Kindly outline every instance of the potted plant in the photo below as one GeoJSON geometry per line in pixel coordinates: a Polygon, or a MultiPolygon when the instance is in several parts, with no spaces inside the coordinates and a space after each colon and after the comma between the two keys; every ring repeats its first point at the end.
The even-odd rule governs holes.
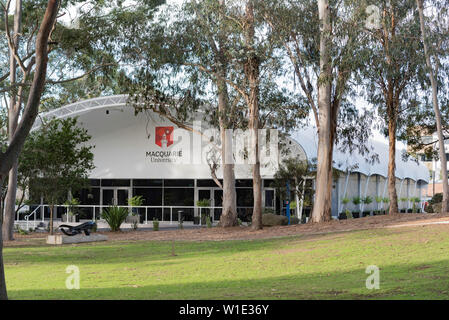
{"type": "MultiPolygon", "coordinates": [[[[400,202],[404,204],[404,203],[408,201],[408,198],[404,197],[402,197],[401,199],[400,197],[400,202]]],[[[400,211],[401,213],[405,213],[408,211],[405,209],[401,209],[400,211]]]]}
{"type": "MultiPolygon", "coordinates": [[[[388,197],[384,197],[382,200],[383,203],[387,205],[389,204],[390,200],[388,197]]],[[[386,214],[386,211],[390,208],[388,207],[389,206],[385,207],[383,214],[386,214]]]]}
{"type": "Polygon", "coordinates": [[[383,202],[383,198],[379,196],[377,196],[375,197],[375,201],[377,204],[376,209],[373,213],[374,215],[378,215],[382,213],[381,212],[380,207],[383,202]]]}
{"type": "Polygon", "coordinates": [[[210,200],[208,199],[201,199],[203,200],[198,200],[196,204],[199,208],[200,206],[200,212],[201,222],[202,225],[206,224],[206,217],[210,216],[209,215],[209,212],[205,210],[202,210],[201,208],[205,208],[210,207],[210,200]]]}
{"type": "Polygon", "coordinates": [[[79,209],[78,207],[80,204],[79,200],[75,198],[70,199],[72,200],[67,200],[64,204],[67,208],[67,213],[62,215],[61,218],[62,222],[79,222],[79,209]]]}
{"type": "MultiPolygon", "coordinates": [[[[368,196],[360,200],[367,206],[369,206],[373,201],[372,197],[368,196]]],[[[363,217],[368,216],[370,215],[370,211],[364,211],[362,214],[363,217]]]]}
{"type": "Polygon", "coordinates": [[[412,206],[412,213],[417,213],[417,203],[420,203],[421,201],[422,200],[418,197],[413,197],[409,200],[411,201],[413,205],[412,206]]]}
{"type": "Polygon", "coordinates": [[[131,215],[127,217],[126,222],[135,225],[133,224],[138,224],[140,221],[140,217],[138,214],[138,208],[135,207],[143,206],[142,205],[145,200],[142,196],[138,195],[140,196],[135,196],[131,198],[128,199],[128,205],[132,207],[131,214],[131,215]]]}
{"type": "MultiPolygon", "coordinates": [[[[353,204],[357,207],[361,204],[361,198],[359,197],[354,197],[352,200],[353,204]]],[[[353,218],[358,218],[360,217],[360,213],[361,212],[353,210],[355,211],[352,212],[353,218]]]]}
{"type": "MultiPolygon", "coordinates": [[[[348,211],[350,214],[350,211],[346,209],[345,211],[340,213],[339,215],[339,219],[347,219],[348,217],[348,211]]],[[[350,201],[350,199],[346,197],[344,197],[341,201],[343,205],[343,208],[345,208],[350,201]]],[[[351,217],[352,219],[352,215],[351,213],[351,217]]]]}

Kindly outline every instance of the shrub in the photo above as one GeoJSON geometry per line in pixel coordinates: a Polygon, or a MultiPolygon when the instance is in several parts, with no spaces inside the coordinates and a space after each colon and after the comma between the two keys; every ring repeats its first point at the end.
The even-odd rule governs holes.
{"type": "Polygon", "coordinates": [[[272,226],[287,225],[288,223],[288,219],[286,216],[282,216],[273,214],[264,214],[262,217],[262,224],[265,226],[272,226]]]}
{"type": "Polygon", "coordinates": [[[154,231],[158,231],[159,229],[159,222],[157,218],[154,218],[153,221],[153,229],[154,231]]]}
{"type": "Polygon", "coordinates": [[[198,207],[210,207],[210,200],[208,199],[201,199],[203,200],[198,200],[197,203],[196,203],[198,207]]]}
{"type": "Polygon", "coordinates": [[[347,220],[348,219],[353,219],[353,216],[351,211],[350,210],[346,210],[345,212],[347,220]]]}
{"type": "Polygon", "coordinates": [[[361,200],[362,201],[360,197],[354,197],[352,200],[352,201],[354,205],[358,205],[361,204],[361,200]]]}
{"type": "Polygon", "coordinates": [[[211,228],[212,226],[211,218],[212,217],[208,216],[206,218],[206,224],[207,228],[211,228]]]}
{"type": "Polygon", "coordinates": [[[441,203],[443,199],[443,195],[442,193],[439,193],[435,194],[429,202],[429,203],[433,205],[434,204],[441,203]]]}
{"type": "Polygon", "coordinates": [[[275,214],[275,211],[271,208],[263,208],[263,214],[275,214]]]}
{"type": "Polygon", "coordinates": [[[120,231],[120,227],[121,225],[126,219],[128,215],[128,211],[126,208],[115,206],[111,206],[102,211],[101,217],[108,223],[108,224],[111,230],[111,231],[115,232],[116,231],[120,231]]]}
{"type": "Polygon", "coordinates": [[[363,203],[368,205],[372,203],[373,201],[372,197],[368,196],[362,199],[362,201],[363,203]]]}

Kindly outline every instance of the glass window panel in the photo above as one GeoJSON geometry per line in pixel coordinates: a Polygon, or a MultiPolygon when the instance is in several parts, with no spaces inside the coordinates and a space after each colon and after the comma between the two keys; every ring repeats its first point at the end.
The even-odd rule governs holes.
{"type": "Polygon", "coordinates": [[[252,189],[244,188],[239,188],[241,189],[236,189],[237,199],[237,206],[240,207],[252,207],[253,205],[253,191],[252,189]]]}
{"type": "Polygon", "coordinates": [[[164,187],[194,187],[194,180],[192,179],[171,179],[167,180],[164,180],[164,187]]]}
{"type": "Polygon", "coordinates": [[[103,179],[101,180],[101,184],[104,188],[105,186],[112,187],[122,187],[130,186],[130,179],[103,179]]]}
{"type": "Polygon", "coordinates": [[[144,206],[161,206],[162,204],[162,188],[134,188],[133,191],[133,196],[142,196],[144,200],[143,203],[144,206]]]}
{"type": "Polygon", "coordinates": [[[236,187],[252,187],[253,183],[252,180],[246,179],[247,180],[240,179],[238,180],[236,180],[236,187]]]}
{"type": "MultiPolygon", "coordinates": [[[[201,180],[197,180],[197,187],[218,187],[214,180],[211,179],[207,180],[203,179],[201,180]]],[[[224,182],[220,179],[219,181],[222,183],[224,182]]]]}
{"type": "Polygon", "coordinates": [[[165,188],[164,191],[164,205],[167,206],[193,206],[194,204],[194,188],[184,188],[186,189],[178,188],[165,188]]]}
{"type": "Polygon", "coordinates": [[[140,186],[145,187],[162,187],[163,185],[163,180],[161,179],[134,179],[133,182],[133,186],[138,187],[140,186]]]}

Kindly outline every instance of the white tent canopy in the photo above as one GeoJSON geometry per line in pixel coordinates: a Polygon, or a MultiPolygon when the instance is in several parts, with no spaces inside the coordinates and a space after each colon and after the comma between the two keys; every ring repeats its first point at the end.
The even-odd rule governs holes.
{"type": "MultiPolygon", "coordinates": [[[[367,176],[375,175],[379,175],[386,178],[388,175],[388,145],[379,141],[369,140],[368,148],[373,150],[372,152],[378,155],[379,160],[372,164],[367,161],[367,157],[362,155],[356,151],[351,154],[341,152],[338,147],[334,149],[334,167],[342,171],[346,171],[359,172],[367,176]]],[[[402,160],[402,150],[396,150],[396,177],[400,179],[411,179],[415,181],[421,180],[429,183],[429,171],[424,165],[411,159],[407,161],[402,160]]],[[[316,128],[312,127],[308,127],[292,134],[291,138],[301,145],[309,161],[316,159],[317,155],[318,138],[316,128]]]]}

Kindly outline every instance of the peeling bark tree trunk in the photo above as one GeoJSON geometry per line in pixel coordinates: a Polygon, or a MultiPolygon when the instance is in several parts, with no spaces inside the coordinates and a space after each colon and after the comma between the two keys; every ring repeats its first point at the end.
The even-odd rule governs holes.
{"type": "MultiPolygon", "coordinates": [[[[235,175],[232,150],[232,138],[228,136],[226,131],[229,127],[229,121],[227,120],[229,111],[229,98],[226,80],[227,74],[227,62],[225,52],[226,35],[220,28],[219,35],[219,45],[217,59],[220,74],[217,78],[218,96],[219,122],[222,147],[221,153],[223,176],[223,191],[222,212],[219,224],[220,227],[232,227],[238,225],[237,218],[236,190],[235,187],[235,175]]],[[[219,3],[223,10],[225,9],[225,0],[220,0],[219,3]]]]}
{"type": "Polygon", "coordinates": [[[222,147],[222,151],[223,183],[223,195],[222,212],[219,223],[220,227],[232,227],[237,225],[236,191],[235,188],[235,179],[234,166],[230,160],[232,160],[232,141],[229,140],[226,134],[225,114],[228,109],[228,95],[226,83],[222,80],[218,80],[219,86],[218,100],[220,129],[222,147]]]}
{"type": "MultiPolygon", "coordinates": [[[[0,228],[0,300],[6,300],[8,299],[6,286],[5,279],[4,267],[3,258],[3,251],[2,253],[3,247],[2,232],[2,228],[0,228]]],[[[0,181],[0,189],[3,184],[3,180],[1,178],[0,181]]],[[[2,222],[2,215],[0,215],[0,222],[2,222]]]]}
{"type": "Polygon", "coordinates": [[[328,0],[318,0],[319,9],[320,29],[320,77],[318,81],[318,108],[319,112],[318,121],[318,137],[316,191],[316,195],[313,209],[311,222],[316,223],[327,221],[331,219],[331,202],[332,180],[332,166],[333,146],[332,123],[331,94],[331,79],[332,75],[330,55],[331,26],[330,21],[330,10],[328,0]]]}
{"type": "Polygon", "coordinates": [[[435,115],[436,124],[439,143],[439,154],[441,165],[441,172],[443,188],[443,194],[442,207],[441,212],[444,213],[448,212],[449,204],[449,187],[448,183],[447,160],[444,143],[444,138],[442,126],[442,122],[438,99],[438,84],[436,80],[437,74],[434,74],[434,70],[432,65],[428,46],[427,41],[427,36],[425,26],[424,15],[423,0],[417,0],[417,4],[419,12],[421,33],[422,33],[423,43],[426,61],[432,88],[432,98],[435,115]]]}
{"type": "Polygon", "coordinates": [[[395,175],[396,165],[395,161],[396,157],[396,137],[397,117],[394,111],[394,108],[391,104],[394,102],[390,102],[389,110],[389,121],[388,125],[389,135],[389,154],[388,177],[388,188],[390,204],[389,211],[390,215],[399,213],[398,204],[398,199],[396,187],[396,177],[395,175]]]}
{"type": "Polygon", "coordinates": [[[245,62],[244,71],[249,84],[250,90],[248,98],[249,116],[249,127],[251,139],[250,145],[253,168],[253,211],[251,228],[254,230],[258,230],[262,229],[262,183],[260,173],[259,140],[258,134],[259,124],[259,67],[260,63],[253,48],[255,34],[254,17],[254,10],[252,1],[251,0],[246,3],[245,37],[245,44],[249,51],[248,53],[247,61],[245,62]]]}
{"type": "MultiPolygon", "coordinates": [[[[32,83],[30,89],[26,106],[24,110],[22,118],[16,130],[12,140],[5,152],[0,152],[0,182],[3,182],[9,171],[17,160],[27,136],[33,125],[38,113],[38,109],[42,93],[44,88],[47,70],[48,54],[48,41],[50,34],[55,22],[59,6],[59,0],[49,0],[47,6],[36,40],[36,66],[32,83]]],[[[7,299],[7,294],[2,254],[3,240],[0,236],[0,299],[7,299]]]]}
{"type": "MultiPolygon", "coordinates": [[[[13,240],[13,232],[15,213],[15,205],[17,189],[17,179],[18,161],[16,161],[11,169],[9,173],[7,195],[6,194],[4,218],[2,226],[3,230],[2,234],[3,240],[9,241],[13,240]]],[[[10,99],[8,116],[9,124],[8,129],[9,141],[11,142],[18,124],[18,120],[20,112],[22,99],[17,97],[17,89],[13,89],[11,93],[10,99]]],[[[19,36],[21,32],[22,18],[22,0],[16,0],[14,18],[13,41],[13,47],[17,52],[19,45],[19,36]]],[[[17,63],[13,53],[10,49],[10,84],[13,85],[16,83],[16,79],[17,63]]]]}

